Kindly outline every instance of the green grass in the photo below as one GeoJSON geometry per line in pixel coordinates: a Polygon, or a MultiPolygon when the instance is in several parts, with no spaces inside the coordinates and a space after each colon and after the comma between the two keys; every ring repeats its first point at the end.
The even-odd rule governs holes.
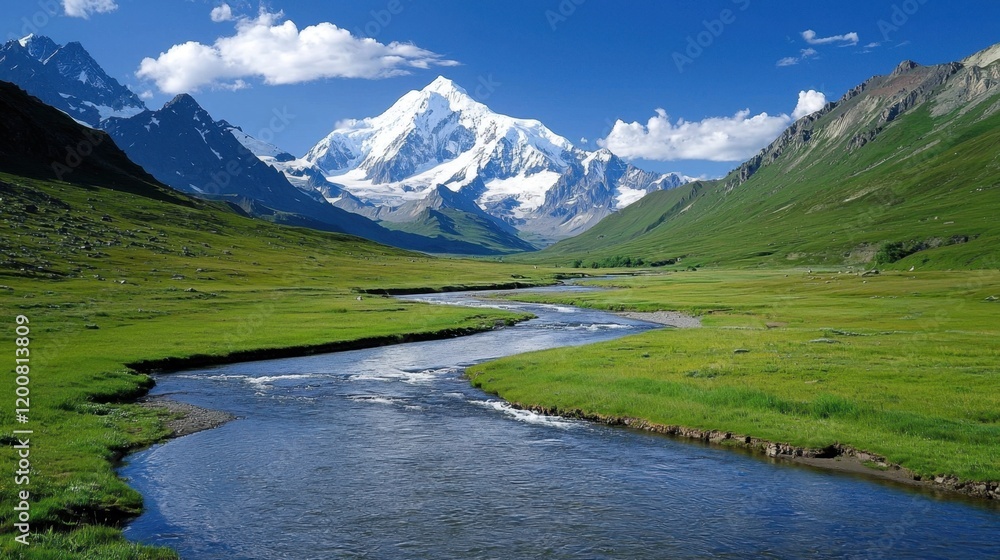
{"type": "Polygon", "coordinates": [[[879,454],[924,476],[944,473],[975,481],[1000,481],[1000,350],[994,342],[1000,332],[1000,303],[986,300],[1000,293],[1000,271],[891,273],[866,278],[828,271],[811,275],[802,270],[775,272],[705,270],[601,282],[613,290],[571,295],[548,294],[516,298],[616,310],[676,310],[702,316],[704,328],[660,330],[580,349],[558,349],[507,358],[468,370],[475,385],[511,401],[527,405],[608,416],[640,418],[654,423],[733,432],[769,440],[816,448],[838,443],[879,454]]]}
{"type": "Polygon", "coordinates": [[[0,465],[15,466],[12,429],[32,428],[30,485],[33,544],[27,548],[13,542],[12,528],[15,489],[13,475],[0,478],[0,520],[3,524],[2,557],[73,558],[171,558],[170,551],[155,551],[125,542],[116,527],[141,511],[142,497],[116,476],[113,463],[123,454],[162,439],[166,433],[159,413],[129,403],[150,388],[151,380],[126,368],[135,361],[199,355],[221,356],[254,349],[297,347],[368,338],[486,328],[523,316],[489,310],[426,305],[367,295],[358,300],[359,289],[404,289],[489,285],[509,282],[550,283],[553,272],[525,266],[435,258],[385,247],[352,237],[273,225],[240,217],[211,204],[187,200],[180,205],[122,192],[32,180],[0,174],[0,305],[6,335],[0,344],[8,364],[4,369],[0,465]],[[30,423],[23,427],[14,422],[14,327],[17,314],[30,318],[30,423]]]}

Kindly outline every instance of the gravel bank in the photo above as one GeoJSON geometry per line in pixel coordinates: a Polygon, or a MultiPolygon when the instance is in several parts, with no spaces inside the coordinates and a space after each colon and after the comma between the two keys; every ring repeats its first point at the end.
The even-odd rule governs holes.
{"type": "Polygon", "coordinates": [[[148,397],[138,403],[143,407],[163,409],[171,413],[172,418],[166,421],[166,427],[172,431],[169,437],[175,438],[218,427],[236,418],[236,417],[228,413],[204,408],[173,400],[164,396],[148,397]]]}
{"type": "Polygon", "coordinates": [[[677,328],[698,328],[702,326],[699,318],[672,311],[657,311],[655,312],[623,312],[617,313],[617,315],[633,319],[656,323],[677,328]]]}

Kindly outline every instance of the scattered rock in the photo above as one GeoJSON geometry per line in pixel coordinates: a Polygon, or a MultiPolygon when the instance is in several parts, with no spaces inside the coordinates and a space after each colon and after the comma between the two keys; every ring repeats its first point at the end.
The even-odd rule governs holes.
{"type": "Polygon", "coordinates": [[[198,291],[194,288],[190,287],[183,290],[186,291],[184,292],[193,293],[198,291]]]}
{"type": "Polygon", "coordinates": [[[736,354],[743,354],[750,353],[750,349],[738,348],[734,349],[733,353],[736,354]]]}
{"type": "Polygon", "coordinates": [[[999,300],[1000,300],[997,296],[990,296],[986,298],[985,297],[985,301],[990,302],[995,302],[999,300]]]}
{"type": "Polygon", "coordinates": [[[94,324],[86,324],[85,327],[86,329],[93,330],[98,330],[100,327],[98,325],[94,324]]]}
{"type": "Polygon", "coordinates": [[[878,269],[872,269],[872,270],[862,273],[861,277],[866,277],[878,275],[881,273],[878,269]]]}
{"type": "Polygon", "coordinates": [[[837,340],[824,337],[810,340],[810,343],[836,344],[840,344],[841,342],[837,340]]]}

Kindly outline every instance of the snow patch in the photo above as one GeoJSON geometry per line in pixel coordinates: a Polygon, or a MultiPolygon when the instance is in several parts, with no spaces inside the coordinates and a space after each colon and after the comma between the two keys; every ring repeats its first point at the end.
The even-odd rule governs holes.
{"type": "Polygon", "coordinates": [[[635,203],[647,194],[647,191],[625,187],[620,187],[616,199],[617,208],[621,209],[635,203]]]}

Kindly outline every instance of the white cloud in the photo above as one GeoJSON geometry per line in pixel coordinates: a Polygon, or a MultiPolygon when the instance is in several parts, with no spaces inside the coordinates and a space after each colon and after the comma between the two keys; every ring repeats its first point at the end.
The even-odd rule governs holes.
{"type": "Polygon", "coordinates": [[[798,119],[816,112],[820,110],[826,105],[827,101],[825,94],[814,90],[800,91],[797,105],[792,114],[793,119],[798,119]]]}
{"type": "Polygon", "coordinates": [[[777,66],[782,67],[795,65],[810,58],[817,57],[819,53],[814,49],[811,48],[801,49],[799,57],[788,57],[780,59],[777,63],[777,66]]]}
{"type": "Polygon", "coordinates": [[[589,143],[589,142],[588,138],[584,137],[581,137],[580,140],[580,144],[585,145],[589,143]]]}
{"type": "Polygon", "coordinates": [[[147,89],[138,94],[141,100],[148,100],[153,99],[154,95],[152,91],[147,89]]]}
{"type": "Polygon", "coordinates": [[[226,3],[224,3],[213,9],[210,14],[211,20],[214,22],[220,22],[231,21],[235,19],[231,7],[226,3]]]}
{"type": "Polygon", "coordinates": [[[172,94],[194,91],[205,86],[239,89],[247,85],[245,79],[258,78],[271,85],[300,83],[325,78],[355,78],[374,79],[407,74],[413,69],[426,69],[432,66],[454,66],[458,63],[412,44],[395,42],[384,44],[370,38],[356,38],[348,31],[326,22],[298,29],[293,21],[283,21],[283,13],[270,13],[262,8],[256,18],[236,17],[236,35],[218,38],[212,45],[191,42],[175,45],[155,58],[144,58],[136,74],[139,78],[153,80],[162,92],[172,94]]]}
{"type": "Polygon", "coordinates": [[[825,105],[826,99],[822,93],[811,90],[800,92],[798,103],[791,116],[784,114],[773,116],[763,113],[751,116],[749,109],[737,113],[731,117],[712,117],[692,123],[681,119],[673,123],[664,109],[656,109],[657,114],[649,119],[645,125],[638,122],[626,123],[620,120],[616,122],[607,138],[598,140],[598,145],[607,148],[619,156],[627,159],[638,158],[663,161],[683,160],[742,161],[751,157],[775,139],[796,119],[803,115],[811,113],[825,105]]]}
{"type": "Polygon", "coordinates": [[[868,44],[863,47],[867,49],[877,48],[881,46],[881,43],[877,42],[872,42],[868,44]]]}
{"type": "Polygon", "coordinates": [[[852,46],[858,44],[860,39],[858,33],[852,32],[845,34],[821,38],[817,37],[817,33],[811,29],[802,32],[801,35],[806,42],[811,45],[821,45],[837,43],[845,43],[840,46],[852,46]]]}
{"type": "Polygon", "coordinates": [[[114,0],[62,0],[64,11],[67,16],[88,19],[91,14],[98,13],[107,13],[117,10],[118,6],[114,0]]]}

